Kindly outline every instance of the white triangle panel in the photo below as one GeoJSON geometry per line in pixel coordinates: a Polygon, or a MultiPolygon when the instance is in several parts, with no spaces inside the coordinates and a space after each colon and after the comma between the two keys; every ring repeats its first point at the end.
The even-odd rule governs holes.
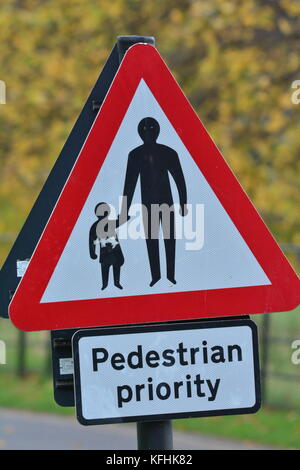
{"type": "MultiPolygon", "coordinates": [[[[221,204],[156,100],[145,82],[141,80],[131,103],[83,208],[41,300],[42,303],[139,295],[229,288],[250,286],[269,285],[270,281],[221,204]],[[161,280],[152,287],[149,286],[151,277],[145,239],[141,237],[123,239],[121,230],[128,232],[132,229],[137,235],[139,230],[143,235],[143,228],[136,213],[122,229],[117,229],[124,258],[120,279],[123,291],[114,286],[112,268],[107,288],[102,291],[101,268],[99,260],[92,260],[89,255],[89,231],[92,224],[97,220],[94,213],[95,205],[104,201],[116,208],[116,216],[118,215],[120,198],[122,196],[129,152],[142,144],[137,129],[139,122],[146,117],[154,117],[160,124],[160,134],[156,142],[173,148],[179,157],[187,188],[187,201],[190,206],[189,215],[184,219],[177,213],[177,223],[192,221],[192,230],[198,234],[194,239],[188,239],[189,233],[176,240],[176,263],[175,270],[176,286],[166,279],[166,265],[163,238],[160,239],[160,248],[161,280]]],[[[141,204],[140,182],[138,180],[133,201],[137,205],[141,204]]],[[[179,202],[177,188],[170,174],[173,199],[175,204],[179,202]]],[[[101,145],[101,136],[99,136],[99,148],[101,145]]],[[[204,159],[210,155],[203,155],[204,159]]]]}

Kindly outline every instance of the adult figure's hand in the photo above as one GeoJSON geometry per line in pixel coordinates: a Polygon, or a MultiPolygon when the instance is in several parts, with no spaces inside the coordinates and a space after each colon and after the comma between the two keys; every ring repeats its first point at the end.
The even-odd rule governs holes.
{"type": "Polygon", "coordinates": [[[179,211],[180,215],[183,217],[187,215],[188,213],[188,209],[186,204],[184,204],[180,206],[179,211]]]}

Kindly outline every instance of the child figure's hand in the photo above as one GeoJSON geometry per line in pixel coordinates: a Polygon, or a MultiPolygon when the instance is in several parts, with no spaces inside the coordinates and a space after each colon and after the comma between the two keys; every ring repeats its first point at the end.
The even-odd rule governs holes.
{"type": "Polygon", "coordinates": [[[114,248],[119,244],[118,241],[114,238],[110,238],[109,240],[112,246],[112,248],[114,248]]]}
{"type": "Polygon", "coordinates": [[[94,253],[92,254],[90,254],[91,259],[96,260],[97,259],[97,255],[94,253]]]}

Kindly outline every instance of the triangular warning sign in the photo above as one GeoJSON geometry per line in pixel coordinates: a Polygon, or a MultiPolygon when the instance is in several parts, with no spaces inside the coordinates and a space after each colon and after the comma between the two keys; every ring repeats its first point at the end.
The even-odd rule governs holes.
{"type": "Polygon", "coordinates": [[[10,319],[21,329],[30,330],[72,328],[189,319],[290,310],[299,304],[300,292],[298,278],[196,115],[155,48],[143,43],[129,48],[39,242],[10,306],[10,319]]]}

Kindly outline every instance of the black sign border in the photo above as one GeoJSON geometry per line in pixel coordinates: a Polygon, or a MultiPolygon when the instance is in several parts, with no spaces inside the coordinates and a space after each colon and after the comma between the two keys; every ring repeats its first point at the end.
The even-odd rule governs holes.
{"type": "Polygon", "coordinates": [[[244,320],[214,320],[194,321],[183,323],[163,323],[157,324],[106,328],[84,329],[78,330],[72,338],[72,343],[74,366],[75,399],[76,413],[79,423],[86,426],[93,425],[133,422],[164,420],[187,418],[217,416],[223,416],[243,414],[249,414],[257,412],[261,406],[260,373],[258,351],[258,337],[256,324],[252,320],[246,319],[244,320]],[[82,401],[80,381],[79,348],[78,346],[80,338],[92,336],[103,336],[120,334],[158,332],[181,330],[232,327],[249,326],[252,332],[252,341],[254,368],[254,375],[256,400],[254,406],[247,408],[241,408],[214,410],[194,412],[166,413],[150,415],[128,416],[100,419],[87,419],[83,416],[82,409],[82,401]]]}

